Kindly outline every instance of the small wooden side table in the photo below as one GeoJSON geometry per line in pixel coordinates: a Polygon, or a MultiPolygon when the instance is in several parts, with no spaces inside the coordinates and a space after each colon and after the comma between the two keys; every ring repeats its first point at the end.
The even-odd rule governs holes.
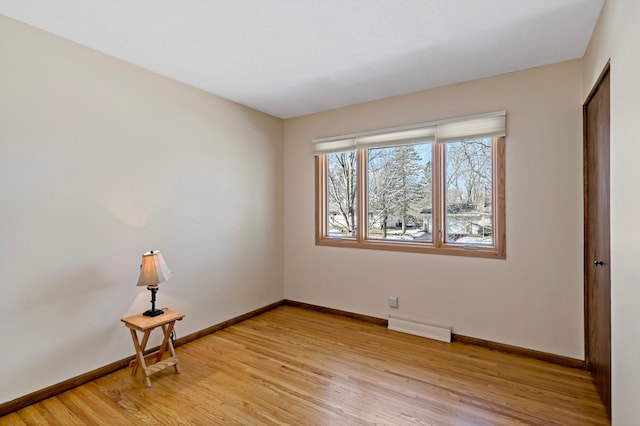
{"type": "Polygon", "coordinates": [[[173,366],[177,374],[181,373],[178,358],[171,340],[171,335],[176,321],[184,318],[184,314],[164,308],[164,314],[154,317],[150,317],[140,314],[120,319],[130,330],[136,353],[136,359],[131,361],[132,373],[134,377],[139,366],[141,367],[144,375],[147,387],[151,387],[151,382],[149,376],[170,366],[173,366]],[[151,333],[156,327],[161,327],[164,335],[162,342],[158,350],[145,356],[144,352],[151,333]],[[146,359],[155,358],[155,363],[151,365],[147,366],[146,359]],[[164,354],[168,349],[170,356],[163,361],[162,358],[164,354]],[[143,332],[142,341],[138,339],[137,331],[143,332]]]}

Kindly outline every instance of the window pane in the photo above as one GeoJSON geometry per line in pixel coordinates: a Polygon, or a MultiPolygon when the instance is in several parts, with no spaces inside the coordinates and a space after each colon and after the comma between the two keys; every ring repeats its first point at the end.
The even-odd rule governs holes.
{"type": "Polygon", "coordinates": [[[373,239],[416,241],[432,242],[432,144],[407,145],[369,149],[368,154],[367,237],[373,239]]]}
{"type": "Polygon", "coordinates": [[[329,236],[341,237],[355,237],[357,225],[356,186],[356,150],[352,151],[328,154],[327,196],[328,208],[328,232],[329,236]]]}
{"type": "Polygon", "coordinates": [[[445,198],[445,211],[446,243],[489,245],[493,244],[492,225],[492,138],[480,138],[447,143],[445,158],[446,163],[445,178],[446,191],[445,198]]]}

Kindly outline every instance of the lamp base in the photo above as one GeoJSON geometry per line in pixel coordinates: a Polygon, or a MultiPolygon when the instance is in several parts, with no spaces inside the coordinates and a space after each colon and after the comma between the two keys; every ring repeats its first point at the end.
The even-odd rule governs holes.
{"type": "Polygon", "coordinates": [[[153,317],[163,314],[164,314],[164,311],[159,309],[155,309],[151,310],[152,309],[145,311],[143,314],[144,316],[153,317]]]}

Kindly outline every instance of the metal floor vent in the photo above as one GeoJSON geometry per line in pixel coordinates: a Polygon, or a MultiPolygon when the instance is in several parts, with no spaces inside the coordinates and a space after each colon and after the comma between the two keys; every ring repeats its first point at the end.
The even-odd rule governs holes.
{"type": "Polygon", "coordinates": [[[451,342],[451,327],[432,324],[389,315],[388,329],[415,335],[441,341],[449,343],[451,342]]]}

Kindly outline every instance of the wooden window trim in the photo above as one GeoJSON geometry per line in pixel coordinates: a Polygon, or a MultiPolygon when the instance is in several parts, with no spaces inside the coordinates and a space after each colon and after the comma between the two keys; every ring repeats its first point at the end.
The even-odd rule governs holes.
{"type": "Polygon", "coordinates": [[[433,186],[433,199],[434,205],[433,216],[434,236],[432,242],[417,242],[366,239],[366,208],[367,178],[366,173],[367,149],[358,149],[357,158],[357,230],[355,238],[348,237],[336,238],[328,237],[327,164],[327,155],[315,155],[315,181],[316,223],[315,243],[319,246],[323,246],[434,254],[497,259],[506,259],[505,150],[505,137],[493,138],[492,149],[492,184],[493,198],[492,202],[494,245],[490,247],[477,246],[471,249],[458,244],[444,243],[444,200],[442,199],[444,192],[443,174],[444,170],[444,144],[434,143],[433,186]]]}

